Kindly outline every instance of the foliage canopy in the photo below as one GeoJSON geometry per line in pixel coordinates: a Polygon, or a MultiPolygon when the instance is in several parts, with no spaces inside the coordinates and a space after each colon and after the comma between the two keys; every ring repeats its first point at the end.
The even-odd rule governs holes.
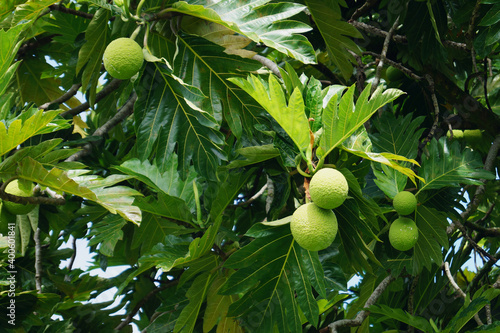
{"type": "Polygon", "coordinates": [[[306,0],[300,1],[248,0],[121,0],[9,0],[0,2],[0,271],[1,332],[93,332],[132,331],[132,325],[146,332],[396,332],[497,332],[500,326],[499,303],[500,188],[498,179],[500,136],[500,18],[498,1],[436,0],[306,0]],[[333,244],[320,252],[303,249],[290,234],[290,219],[297,207],[310,202],[309,181],[320,168],[335,168],[345,176],[349,189],[347,200],[334,209],[339,229],[333,244]],[[131,38],[139,44],[145,60],[137,74],[126,80],[114,79],[102,66],[106,45],[119,38],[131,38]],[[408,216],[418,227],[418,240],[411,250],[399,252],[389,243],[389,227],[398,216],[391,203],[397,193],[406,190],[416,195],[418,207],[408,216]],[[90,268],[75,268],[76,240],[86,240],[93,256],[90,268]],[[4,190],[13,181],[36,185],[33,197],[19,197],[4,190]],[[30,204],[36,208],[23,215],[12,215],[5,203],[30,204]],[[114,278],[89,274],[94,269],[109,270],[126,267],[114,278]],[[115,302],[96,302],[96,298],[115,287],[115,302]],[[463,269],[470,257],[477,257],[476,270],[463,269]],[[360,278],[356,287],[346,283],[354,277],[360,278]],[[474,135],[452,137],[460,130],[474,135]]]}

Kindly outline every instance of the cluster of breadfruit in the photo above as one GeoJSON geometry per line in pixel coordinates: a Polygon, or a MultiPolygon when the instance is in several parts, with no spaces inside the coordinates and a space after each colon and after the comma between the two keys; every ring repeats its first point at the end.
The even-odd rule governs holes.
{"type": "MultiPolygon", "coordinates": [[[[6,193],[22,197],[29,197],[33,196],[34,184],[30,182],[21,182],[16,179],[7,184],[4,190],[6,193]]],[[[8,212],[15,215],[24,215],[30,213],[37,205],[31,204],[22,204],[4,200],[3,205],[8,212]]]]}
{"type": "Polygon", "coordinates": [[[393,206],[399,216],[391,225],[389,231],[389,241],[394,248],[400,251],[407,251],[414,247],[418,239],[418,228],[413,220],[405,216],[413,213],[417,206],[417,199],[411,192],[405,191],[401,191],[393,198],[393,206]]]}
{"type": "Polygon", "coordinates": [[[331,245],[335,238],[338,230],[338,225],[336,216],[332,209],[338,207],[343,204],[348,194],[349,187],[346,179],[342,173],[335,169],[329,168],[323,168],[314,174],[309,184],[309,193],[312,201],[303,205],[296,209],[292,216],[290,225],[291,231],[295,241],[303,248],[310,251],[318,251],[326,248],[331,245]]]}

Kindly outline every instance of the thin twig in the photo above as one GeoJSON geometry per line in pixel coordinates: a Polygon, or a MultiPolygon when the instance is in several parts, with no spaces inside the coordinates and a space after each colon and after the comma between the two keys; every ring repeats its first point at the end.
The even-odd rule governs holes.
{"type": "Polygon", "coordinates": [[[364,15],[367,13],[381,1],[379,0],[366,0],[364,4],[360,7],[356,9],[356,10],[352,15],[350,19],[351,20],[355,20],[364,15]]]}
{"type": "Polygon", "coordinates": [[[250,204],[261,196],[266,190],[268,186],[267,182],[259,191],[250,198],[247,200],[234,205],[234,207],[246,206],[250,204]]]}
{"type": "MultiPolygon", "coordinates": [[[[115,115],[93,133],[92,136],[101,137],[108,132],[114,127],[125,119],[133,113],[133,107],[137,97],[136,93],[134,92],[129,99],[115,115]]],[[[67,162],[77,161],[83,157],[89,155],[92,150],[92,144],[88,143],[84,145],[82,150],[72,155],[65,160],[67,162]]]]}
{"type": "Polygon", "coordinates": [[[67,92],[58,98],[50,102],[48,102],[39,106],[39,109],[46,110],[50,105],[55,104],[60,104],[65,102],[70,99],[77,93],[79,89],[82,85],[81,83],[77,83],[79,84],[74,84],[67,92]]]}
{"type": "MultiPolygon", "coordinates": [[[[385,38],[387,35],[389,33],[372,25],[371,25],[353,20],[351,20],[347,22],[349,23],[358,29],[365,31],[373,35],[385,38]]],[[[467,44],[446,40],[442,40],[443,45],[452,48],[462,51],[467,51],[468,49],[467,44]]],[[[408,40],[406,36],[396,34],[392,36],[392,40],[397,43],[402,44],[407,44],[408,40]]]]}
{"type": "MultiPolygon", "coordinates": [[[[471,215],[475,212],[481,201],[483,196],[486,189],[485,183],[488,181],[484,180],[482,185],[479,185],[472,199],[469,203],[465,211],[461,213],[461,220],[465,223],[471,215]]],[[[494,163],[500,149],[500,134],[497,135],[490,148],[487,155],[484,165],[484,170],[493,171],[494,163]]],[[[447,233],[450,234],[454,232],[456,228],[461,226],[463,227],[460,221],[456,220],[447,227],[447,233]]]]}
{"type": "MultiPolygon", "coordinates": [[[[462,290],[457,284],[451,274],[448,262],[445,262],[444,265],[445,272],[451,284],[455,290],[459,293],[462,298],[466,299],[467,297],[465,293],[462,290]]],[[[479,317],[478,313],[477,312],[474,316],[476,323],[480,326],[484,325],[479,317]]]]}
{"type": "Polygon", "coordinates": [[[485,309],[487,321],[488,326],[489,325],[493,324],[492,323],[491,306],[490,303],[489,303],[485,305],[485,309]]]}
{"type": "MultiPolygon", "coordinates": [[[[423,77],[418,75],[408,68],[397,62],[387,58],[385,58],[385,62],[391,66],[394,67],[398,69],[407,75],[414,80],[419,81],[423,80],[425,78],[423,77]]],[[[374,57],[379,58],[381,57],[381,55],[377,53],[369,51],[365,51],[364,53],[363,51],[363,55],[370,55],[374,57]]]]}
{"type": "MultiPolygon", "coordinates": [[[[476,274],[473,278],[471,282],[467,287],[466,292],[467,293],[476,289],[476,287],[481,279],[486,275],[487,275],[495,263],[496,261],[494,260],[488,260],[481,268],[476,274]]],[[[498,251],[494,257],[497,261],[500,258],[500,252],[499,253],[498,251]]]]}
{"type": "Polygon", "coordinates": [[[66,202],[63,197],[52,198],[39,196],[33,196],[27,197],[14,195],[9,193],[5,192],[5,190],[8,184],[18,177],[12,177],[0,185],[0,199],[16,203],[23,204],[32,204],[36,205],[40,204],[59,205],[64,205],[66,202]]]}
{"type": "Polygon", "coordinates": [[[37,293],[41,294],[42,292],[42,281],[41,283],[42,277],[42,254],[40,236],[40,228],[37,228],[34,234],[35,250],[35,282],[37,293]]]}
{"type": "MultiPolygon", "coordinates": [[[[110,83],[105,86],[101,91],[97,93],[95,99],[95,103],[96,103],[118,88],[123,80],[115,79],[113,79],[110,83]]],[[[90,105],[88,101],[86,101],[78,106],[62,113],[61,114],[62,117],[73,116],[85,111],[90,107],[90,105]]]]}
{"type": "Polygon", "coordinates": [[[354,319],[344,319],[336,321],[328,325],[331,333],[338,333],[337,329],[344,326],[353,327],[360,326],[363,322],[369,315],[369,310],[365,310],[374,304],[392,281],[395,279],[392,275],[389,275],[377,286],[373,292],[364,305],[364,309],[358,313],[354,319]]]}
{"type": "Polygon", "coordinates": [[[252,57],[252,59],[253,59],[260,62],[264,67],[266,67],[272,71],[277,77],[281,78],[281,73],[280,73],[278,65],[273,61],[272,60],[260,55],[257,54],[252,57]]]}
{"type": "Polygon", "coordinates": [[[375,91],[379,84],[382,70],[386,57],[391,39],[399,23],[399,16],[398,16],[387,34],[385,38],[380,56],[379,62],[376,68],[375,79],[374,77],[374,82],[371,89],[371,95],[375,91]]]}
{"type": "Polygon", "coordinates": [[[175,285],[178,284],[179,280],[173,280],[175,281],[171,281],[171,283],[163,285],[160,287],[156,288],[151,291],[142,299],[138,302],[132,310],[127,316],[124,321],[123,321],[114,329],[116,330],[120,330],[126,327],[132,320],[135,315],[142,307],[146,303],[157,293],[175,285]]]}
{"type": "Polygon", "coordinates": [[[427,144],[433,138],[439,123],[439,115],[440,113],[439,106],[435,91],[435,87],[433,79],[430,75],[426,74],[425,77],[428,83],[432,101],[434,112],[434,121],[432,126],[426,138],[419,144],[418,151],[418,155],[417,159],[420,159],[423,149],[427,144]]]}

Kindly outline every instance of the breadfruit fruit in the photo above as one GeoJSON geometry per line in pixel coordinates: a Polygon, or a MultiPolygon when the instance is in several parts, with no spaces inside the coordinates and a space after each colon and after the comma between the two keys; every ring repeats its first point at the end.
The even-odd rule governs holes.
{"type": "MultiPolygon", "coordinates": [[[[30,184],[26,186],[24,182],[20,182],[16,179],[7,184],[4,192],[14,195],[24,197],[29,197],[33,195],[33,189],[34,187],[32,183],[28,183],[30,184]]],[[[11,213],[17,215],[23,215],[27,214],[32,211],[36,206],[32,204],[25,204],[15,203],[10,201],[4,200],[3,203],[5,208],[11,213]]]]}
{"type": "Polygon", "coordinates": [[[477,129],[475,130],[464,130],[463,135],[463,137],[469,145],[477,145],[482,143],[483,135],[481,130],[477,129]]]}
{"type": "Polygon", "coordinates": [[[404,74],[398,69],[394,67],[390,66],[389,66],[386,71],[386,74],[387,80],[391,82],[400,80],[404,78],[404,74]]]}
{"type": "Polygon", "coordinates": [[[410,192],[406,191],[401,191],[394,197],[393,202],[393,206],[396,211],[399,215],[408,215],[414,212],[417,206],[417,200],[415,196],[410,192]]]}
{"type": "Polygon", "coordinates": [[[303,248],[310,251],[317,251],[322,250],[331,245],[335,238],[338,230],[338,225],[335,213],[329,209],[324,209],[319,207],[313,203],[307,203],[296,209],[292,216],[290,225],[291,231],[295,241],[303,248]]]}
{"type": "Polygon", "coordinates": [[[144,59],[142,49],[139,44],[130,38],[119,38],[112,41],[106,48],[103,55],[104,68],[113,78],[125,80],[130,78],[138,72],[142,66],[144,59]]]}
{"type": "Polygon", "coordinates": [[[310,182],[309,187],[309,193],[313,202],[318,206],[325,209],[331,209],[336,208],[342,204],[345,200],[347,198],[349,187],[346,179],[342,173],[335,169],[329,168],[324,168],[315,173],[310,182]]]}
{"type": "MultiPolygon", "coordinates": [[[[464,138],[464,132],[461,130],[452,130],[453,136],[453,140],[460,140],[464,138]]],[[[448,130],[447,135],[447,137],[450,138],[451,136],[450,132],[448,130]]]]}
{"type": "Polygon", "coordinates": [[[418,229],[415,223],[412,219],[405,217],[398,217],[391,225],[389,231],[389,240],[392,246],[396,249],[400,251],[406,251],[414,247],[418,239],[418,229]]]}

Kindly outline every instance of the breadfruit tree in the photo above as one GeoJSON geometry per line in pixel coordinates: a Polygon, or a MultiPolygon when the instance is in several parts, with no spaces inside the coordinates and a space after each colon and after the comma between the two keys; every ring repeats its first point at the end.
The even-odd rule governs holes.
{"type": "Polygon", "coordinates": [[[301,1],[239,0],[9,0],[0,2],[0,331],[5,332],[384,332],[499,332],[500,272],[498,268],[500,225],[499,157],[500,139],[500,4],[494,0],[305,0],[301,1]],[[86,265],[78,262],[85,250],[91,251],[86,265]]]}

